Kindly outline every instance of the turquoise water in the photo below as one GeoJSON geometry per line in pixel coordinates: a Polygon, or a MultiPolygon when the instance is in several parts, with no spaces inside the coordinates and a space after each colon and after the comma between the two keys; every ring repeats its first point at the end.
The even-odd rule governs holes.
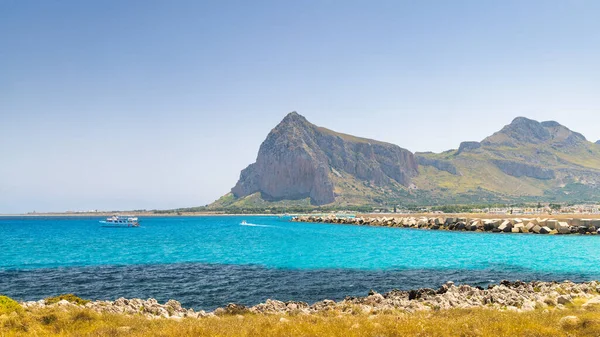
{"type": "Polygon", "coordinates": [[[142,219],[142,227],[132,229],[101,228],[97,218],[0,218],[0,269],[25,269],[79,266],[106,265],[155,264],[190,262],[229,264],[250,264],[273,268],[313,269],[342,268],[378,270],[416,268],[483,269],[500,266],[515,267],[547,272],[574,272],[586,274],[600,274],[600,237],[584,236],[555,236],[453,232],[321,224],[297,223],[275,217],[166,217],[142,219]],[[245,219],[249,226],[239,225],[245,219]]]}
{"type": "Polygon", "coordinates": [[[295,223],[280,217],[151,217],[141,219],[141,228],[101,228],[98,218],[0,217],[0,292],[22,299],[34,299],[71,291],[88,298],[153,297],[164,300],[175,298],[190,306],[201,308],[212,308],[232,302],[253,304],[268,298],[314,301],[326,298],[342,298],[347,295],[365,295],[370,288],[385,291],[395,288],[436,287],[449,280],[485,286],[501,279],[587,280],[600,278],[600,236],[559,236],[457,232],[323,224],[295,223]],[[249,225],[240,225],[244,219],[249,225]]]}

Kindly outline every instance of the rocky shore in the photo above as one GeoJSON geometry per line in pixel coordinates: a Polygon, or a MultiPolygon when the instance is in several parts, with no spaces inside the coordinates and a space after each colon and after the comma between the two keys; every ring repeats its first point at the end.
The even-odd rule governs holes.
{"type": "Polygon", "coordinates": [[[555,234],[584,234],[593,235],[600,234],[600,219],[579,219],[575,218],[569,219],[533,218],[487,219],[459,217],[354,217],[356,218],[331,216],[302,216],[294,217],[291,221],[301,222],[328,223],[373,226],[414,228],[436,230],[471,231],[479,232],[512,233],[555,234]]]}
{"type": "Polygon", "coordinates": [[[503,281],[496,285],[491,285],[485,288],[467,285],[456,285],[452,282],[448,282],[437,289],[426,288],[407,291],[395,290],[382,294],[372,291],[365,297],[348,297],[342,301],[324,300],[310,305],[304,302],[269,300],[251,307],[233,304],[208,312],[182,308],[181,304],[173,299],[162,305],[153,298],[147,300],[120,298],[114,301],[93,301],[83,304],[77,304],[64,300],[48,305],[45,300],[22,302],[21,307],[32,309],[60,307],[67,309],[75,307],[91,309],[96,312],[131,315],[142,315],[150,319],[163,318],[173,319],[215,317],[226,315],[261,314],[272,315],[310,315],[329,311],[351,315],[362,314],[373,315],[398,311],[409,313],[420,311],[433,311],[457,308],[478,308],[524,312],[536,310],[561,310],[575,301],[580,301],[584,308],[600,307],[600,282],[596,281],[575,283],[569,281],[559,282],[517,282],[503,281]]]}

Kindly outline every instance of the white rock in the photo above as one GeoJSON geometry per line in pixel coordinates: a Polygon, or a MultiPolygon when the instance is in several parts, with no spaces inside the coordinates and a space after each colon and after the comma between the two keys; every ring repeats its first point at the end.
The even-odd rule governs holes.
{"type": "Polygon", "coordinates": [[[562,295],[557,297],[557,303],[565,305],[566,304],[572,303],[572,300],[570,296],[566,295],[562,295]]]}
{"type": "Polygon", "coordinates": [[[597,296],[592,298],[587,301],[582,306],[582,308],[587,309],[591,309],[591,308],[600,306],[600,296],[597,296]]]}
{"type": "Polygon", "coordinates": [[[580,320],[577,316],[564,316],[566,317],[562,317],[559,321],[559,324],[564,327],[574,327],[578,325],[581,321],[580,320]]]}

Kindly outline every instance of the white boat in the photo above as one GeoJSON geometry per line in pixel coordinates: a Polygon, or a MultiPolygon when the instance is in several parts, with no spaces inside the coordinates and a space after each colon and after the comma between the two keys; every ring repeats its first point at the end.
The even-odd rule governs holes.
{"type": "Polygon", "coordinates": [[[241,225],[247,225],[246,219],[245,221],[244,219],[241,223],[241,225]]]}
{"type": "Polygon", "coordinates": [[[121,217],[117,215],[112,215],[114,216],[109,217],[99,222],[103,224],[103,227],[139,227],[139,222],[137,217],[121,217]]]}

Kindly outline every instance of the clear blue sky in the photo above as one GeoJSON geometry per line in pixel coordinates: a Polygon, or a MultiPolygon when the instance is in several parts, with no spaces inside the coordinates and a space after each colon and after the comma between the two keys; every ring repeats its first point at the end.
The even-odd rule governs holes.
{"type": "Polygon", "coordinates": [[[0,0],[0,213],[100,209],[168,208],[208,204],[234,186],[240,170],[255,160],[258,147],[272,127],[294,109],[314,123],[339,131],[390,142],[413,151],[440,151],[457,147],[462,140],[481,140],[518,116],[558,121],[594,141],[600,137],[600,1],[507,1],[345,1],[225,1],[98,1],[0,0]]]}

